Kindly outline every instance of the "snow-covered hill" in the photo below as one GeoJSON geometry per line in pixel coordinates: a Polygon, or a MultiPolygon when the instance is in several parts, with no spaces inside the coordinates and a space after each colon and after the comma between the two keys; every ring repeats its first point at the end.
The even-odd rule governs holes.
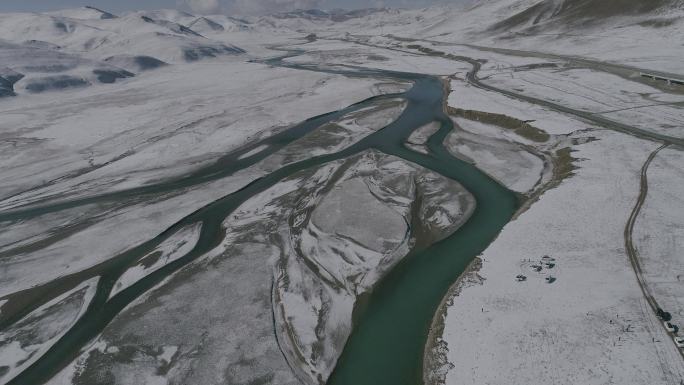
{"type": "Polygon", "coordinates": [[[437,6],[423,9],[401,10],[374,8],[351,11],[300,10],[257,17],[243,18],[224,15],[196,15],[171,9],[131,12],[119,16],[93,7],[87,7],[44,13],[18,13],[0,14],[0,36],[2,55],[0,82],[3,95],[12,95],[30,90],[56,90],[124,79],[142,71],[164,66],[244,53],[242,42],[260,41],[265,36],[277,34],[299,38],[312,33],[324,36],[357,35],[393,35],[411,39],[438,39],[442,41],[524,49],[532,49],[542,45],[552,52],[608,59],[624,63],[635,62],[646,63],[655,69],[675,71],[671,63],[681,62],[684,56],[680,43],[670,37],[684,34],[684,0],[617,0],[609,2],[601,0],[483,0],[470,7],[437,6]],[[45,64],[21,63],[24,59],[39,62],[53,62],[47,74],[45,64]],[[24,79],[20,80],[9,73],[21,73],[24,79]],[[103,70],[109,75],[100,76],[103,70]]]}
{"type": "Polygon", "coordinates": [[[62,10],[51,12],[47,12],[44,14],[63,17],[75,19],[91,20],[104,19],[110,19],[118,17],[113,14],[94,7],[88,6],[79,8],[62,10]]]}
{"type": "Polygon", "coordinates": [[[684,0],[482,0],[469,7],[441,6],[409,10],[377,10],[373,12],[360,13],[357,17],[335,19],[317,12],[283,14],[259,18],[255,24],[262,29],[287,29],[327,36],[341,37],[347,34],[373,36],[392,35],[408,39],[430,39],[451,43],[464,43],[490,47],[537,50],[558,54],[568,54],[613,61],[623,64],[639,64],[656,70],[677,72],[680,63],[684,61],[684,52],[680,40],[672,37],[684,35],[684,0]]]}
{"type": "Polygon", "coordinates": [[[668,16],[684,4],[681,0],[616,0],[612,1],[592,0],[544,0],[538,2],[522,11],[494,24],[490,29],[500,31],[516,29],[535,29],[542,30],[546,28],[557,29],[563,29],[575,27],[583,27],[603,24],[615,17],[628,16],[648,19],[668,16]]]}
{"type": "Polygon", "coordinates": [[[305,26],[344,29],[350,33],[392,31],[396,32],[402,30],[405,34],[414,33],[420,36],[457,35],[463,40],[471,40],[494,35],[506,34],[515,31],[540,32],[547,30],[562,30],[579,32],[610,27],[623,27],[637,22],[644,27],[666,27],[680,23],[684,13],[684,0],[616,0],[612,1],[598,0],[482,0],[469,7],[447,6],[435,6],[423,9],[409,10],[372,9],[340,14],[329,13],[322,11],[298,11],[259,18],[261,24],[271,24],[283,27],[289,26],[297,29],[305,26]]]}
{"type": "Polygon", "coordinates": [[[176,62],[188,60],[196,60],[208,56],[212,57],[222,54],[242,53],[243,50],[233,45],[211,40],[186,26],[167,19],[158,19],[148,16],[149,12],[129,14],[118,18],[91,20],[80,20],[57,16],[38,14],[8,14],[0,15],[1,37],[19,45],[29,40],[48,42],[58,47],[62,51],[80,54],[93,59],[100,59],[118,54],[149,55],[168,62],[176,62]]]}
{"type": "Polygon", "coordinates": [[[222,36],[219,40],[207,37],[202,33],[241,30],[234,21],[225,17],[216,21],[173,10],[135,12],[119,16],[91,7],[44,13],[0,13],[0,95],[11,96],[28,92],[41,92],[67,89],[101,83],[111,83],[121,79],[129,78],[142,71],[161,67],[167,64],[177,64],[228,55],[238,55],[244,53],[244,49],[230,43],[230,36],[222,36]],[[197,26],[200,31],[196,31],[185,24],[197,26]]]}
{"type": "Polygon", "coordinates": [[[0,96],[13,96],[17,93],[36,93],[82,87],[97,83],[112,83],[118,80],[134,76],[134,74],[124,69],[105,62],[96,61],[60,51],[48,46],[31,42],[21,45],[0,41],[0,62],[5,70],[0,70],[0,84],[4,84],[4,91],[0,92],[0,96]]]}

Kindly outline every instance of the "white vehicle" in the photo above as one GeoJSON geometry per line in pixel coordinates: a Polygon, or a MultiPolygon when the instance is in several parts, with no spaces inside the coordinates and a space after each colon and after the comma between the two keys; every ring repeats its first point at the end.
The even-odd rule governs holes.
{"type": "Polygon", "coordinates": [[[673,324],[667,321],[665,321],[664,324],[665,327],[668,332],[672,332],[672,333],[676,331],[676,326],[673,324]]]}
{"type": "Polygon", "coordinates": [[[677,347],[682,348],[684,348],[684,337],[676,337],[675,336],[674,341],[677,347]]]}

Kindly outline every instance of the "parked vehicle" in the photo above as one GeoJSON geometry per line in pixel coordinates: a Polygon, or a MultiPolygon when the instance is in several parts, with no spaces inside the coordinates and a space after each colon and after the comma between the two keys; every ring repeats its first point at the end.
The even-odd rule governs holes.
{"type": "Polygon", "coordinates": [[[684,348],[684,337],[676,337],[675,336],[674,341],[677,347],[682,348],[684,348]]]}
{"type": "Polygon", "coordinates": [[[657,316],[663,321],[670,321],[671,319],[671,314],[668,312],[667,312],[660,308],[657,308],[656,311],[657,316]]]}
{"type": "Polygon", "coordinates": [[[527,277],[521,274],[519,275],[517,275],[516,278],[517,281],[520,282],[526,281],[527,277]]]}
{"type": "Polygon", "coordinates": [[[677,326],[668,321],[665,321],[663,324],[668,332],[674,333],[678,330],[677,326]]]}

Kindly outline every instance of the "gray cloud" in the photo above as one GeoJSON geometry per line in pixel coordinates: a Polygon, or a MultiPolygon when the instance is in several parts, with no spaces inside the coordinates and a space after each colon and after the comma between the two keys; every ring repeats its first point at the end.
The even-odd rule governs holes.
{"type": "Polygon", "coordinates": [[[321,8],[329,1],[325,0],[182,0],[178,2],[182,7],[199,14],[223,13],[253,15],[256,14],[264,14],[282,12],[298,9],[304,9],[321,8]]]}
{"type": "Polygon", "coordinates": [[[228,9],[234,12],[244,14],[258,14],[279,12],[295,10],[296,9],[305,9],[318,8],[322,7],[325,2],[324,0],[232,0],[227,2],[228,4],[228,9]]]}
{"type": "Polygon", "coordinates": [[[437,3],[460,4],[483,0],[0,0],[0,12],[33,11],[37,12],[91,5],[107,11],[118,13],[136,10],[170,8],[176,7],[196,13],[229,13],[233,14],[246,13],[267,13],[280,12],[300,8],[321,8],[325,9],[340,8],[363,8],[371,6],[379,6],[417,8],[437,3]]]}
{"type": "Polygon", "coordinates": [[[221,3],[217,0],[184,0],[185,4],[189,7],[191,11],[201,14],[207,14],[218,13],[222,10],[221,3]]]}

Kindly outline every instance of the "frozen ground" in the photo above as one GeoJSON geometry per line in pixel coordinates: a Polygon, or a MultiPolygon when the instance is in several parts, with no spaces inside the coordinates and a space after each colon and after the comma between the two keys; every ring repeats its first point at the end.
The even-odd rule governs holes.
{"type": "Polygon", "coordinates": [[[480,89],[461,81],[451,81],[451,87],[452,91],[449,97],[449,105],[457,107],[465,110],[471,110],[501,114],[515,118],[522,121],[532,121],[537,126],[541,127],[550,134],[569,134],[576,130],[589,128],[589,124],[578,123],[568,116],[560,114],[554,113],[545,108],[518,101],[509,97],[480,89]]]}
{"type": "Polygon", "coordinates": [[[0,124],[4,139],[1,171],[4,182],[0,192],[4,199],[0,204],[5,209],[54,196],[93,194],[143,185],[159,179],[180,175],[207,164],[244,144],[269,135],[306,118],[341,108],[376,94],[375,84],[383,82],[275,68],[243,61],[218,60],[165,68],[128,83],[103,86],[62,94],[57,102],[52,94],[19,97],[3,101],[0,111],[5,118],[0,124]]]}
{"type": "MultiPolygon", "coordinates": [[[[0,205],[6,210],[31,203],[70,199],[124,190],[183,175],[213,162],[230,151],[310,117],[360,101],[377,93],[376,84],[387,85],[387,80],[346,79],[340,76],[273,68],[262,65],[235,61],[217,61],[170,67],[130,83],[72,92],[55,101],[53,95],[22,96],[4,101],[0,107],[7,118],[0,124],[4,138],[0,173],[4,180],[0,205]],[[256,85],[251,79],[261,79],[256,85]]],[[[233,178],[202,185],[192,191],[199,193],[190,200],[176,194],[164,197],[134,198],[132,207],[122,208],[116,204],[106,207],[92,207],[86,212],[76,210],[46,215],[20,224],[3,223],[2,250],[10,256],[3,263],[4,274],[0,282],[2,296],[97,264],[156,234],[208,202],[243,186],[273,167],[280,165],[280,161],[271,161],[260,170],[247,170],[233,178]],[[50,241],[31,254],[31,247],[22,251],[21,246],[40,245],[46,239],[50,241]],[[121,237],[105,237],[115,229],[121,237]],[[100,246],[92,251],[93,240],[100,246]]],[[[381,125],[392,115],[386,115],[377,124],[381,125]]],[[[340,139],[354,137],[339,134],[340,139]]]]}
{"type": "Polygon", "coordinates": [[[531,96],[547,99],[570,107],[606,117],[619,122],[635,125],[639,127],[677,137],[684,137],[684,131],[681,127],[684,123],[684,95],[667,93],[646,85],[628,81],[615,75],[589,69],[556,68],[528,70],[522,68],[517,71],[515,67],[493,73],[480,75],[486,82],[502,88],[515,90],[531,96]]]}
{"type": "Polygon", "coordinates": [[[682,243],[684,239],[684,216],[681,192],[683,187],[684,177],[682,166],[684,166],[684,151],[680,148],[668,148],[661,151],[652,162],[648,171],[648,195],[635,224],[634,239],[649,287],[661,306],[673,315],[673,323],[681,326],[684,321],[684,306],[681,280],[684,272],[684,258],[682,243]]]}
{"type": "Polygon", "coordinates": [[[301,63],[336,64],[366,67],[389,70],[417,73],[425,73],[439,75],[449,75],[470,68],[465,64],[460,64],[444,59],[436,58],[428,60],[414,53],[383,50],[372,47],[340,41],[323,39],[298,47],[307,51],[305,54],[291,59],[289,61],[301,63]]]}
{"type": "Polygon", "coordinates": [[[196,224],[182,229],[165,241],[150,253],[144,256],[136,262],[137,264],[129,268],[116,282],[111,292],[110,297],[114,296],[118,293],[146,276],[177,259],[189,253],[195,246],[199,239],[201,226],[202,225],[196,224]]]}
{"type": "Polygon", "coordinates": [[[408,251],[417,236],[408,230],[407,223],[422,223],[427,232],[438,238],[450,232],[467,218],[473,204],[472,199],[457,183],[395,158],[371,152],[343,161],[338,161],[288,179],[246,202],[226,221],[227,235],[225,241],[207,256],[177,273],[156,289],[131,305],[108,326],[98,341],[55,381],[72,381],[77,384],[88,384],[101,377],[115,383],[173,383],[181,381],[196,383],[254,383],[277,384],[320,383],[327,377],[351,329],[351,314],[356,296],[361,294],[408,251]],[[356,202],[356,209],[340,211],[340,205],[356,202]],[[425,196],[418,207],[414,207],[416,193],[425,196]]]}
{"type": "Polygon", "coordinates": [[[95,289],[98,282],[98,278],[93,278],[79,285],[72,290],[46,303],[30,313],[24,318],[3,330],[0,335],[0,381],[5,382],[25,370],[43,354],[74,325],[85,311],[95,293],[95,289]]]}
{"type": "Polygon", "coordinates": [[[550,156],[546,155],[542,148],[550,149],[558,143],[548,143],[543,146],[534,146],[523,138],[508,135],[500,128],[475,121],[460,118],[454,120],[460,129],[450,133],[445,142],[448,148],[454,155],[475,163],[478,167],[512,190],[523,193],[530,192],[541,183],[550,180],[551,176],[550,156]]]}
{"type": "Polygon", "coordinates": [[[356,143],[370,134],[383,128],[397,118],[404,110],[406,103],[401,99],[390,99],[379,103],[371,107],[362,109],[346,115],[341,119],[331,122],[308,134],[264,160],[264,167],[268,170],[275,170],[283,165],[291,164],[311,157],[340,151],[356,143]]]}
{"type": "MultiPolygon", "coordinates": [[[[661,145],[657,140],[618,133],[590,118],[594,116],[682,139],[683,87],[640,77],[642,69],[676,77],[684,74],[680,37],[684,18],[679,0],[654,1],[639,9],[634,0],[621,0],[622,7],[601,6],[596,0],[490,0],[470,8],[439,7],[400,11],[383,9],[353,13],[299,12],[244,18],[160,10],[115,15],[89,7],[41,14],[0,14],[0,214],[10,218],[13,210],[81,199],[84,205],[0,222],[0,379],[3,384],[33,363],[84,314],[107,263],[133,247],[155,237],[191,213],[288,165],[344,150],[398,118],[408,105],[396,95],[346,113],[278,150],[259,142],[310,118],[344,108],[375,95],[402,93],[412,85],[384,77],[360,77],[267,66],[264,59],[286,54],[277,45],[304,51],[286,61],[325,68],[364,68],[440,75],[449,94],[446,107],[456,126],[443,143],[453,155],[470,162],[521,196],[521,210],[454,286],[436,315],[426,353],[426,384],[678,384],[684,377],[684,361],[641,293],[625,250],[624,227],[639,194],[639,173],[649,154],[661,145]],[[232,174],[153,193],[135,194],[138,189],[179,180],[214,164],[225,167],[259,158],[257,163],[232,174]],[[474,76],[487,85],[549,103],[534,103],[477,86],[474,76]],[[38,304],[13,320],[12,315],[33,299],[38,304]],[[586,117],[552,108],[552,103],[586,113],[586,117]],[[542,254],[554,257],[553,266],[541,263],[542,254]],[[469,76],[474,59],[482,68],[469,76]],[[54,281],[61,293],[52,299],[54,281]]],[[[436,242],[461,226],[475,205],[473,197],[456,182],[403,160],[373,150],[296,173],[241,204],[223,223],[226,236],[218,247],[165,279],[125,308],[50,384],[324,384],[353,329],[352,313],[370,289],[418,243],[436,242]]],[[[672,144],[656,156],[648,172],[649,191],[633,232],[648,288],[679,325],[683,320],[681,272],[683,149],[672,144]]],[[[110,300],[202,244],[200,224],[176,227],[162,243],[130,263],[113,284],[110,300]]],[[[416,128],[404,146],[431,157],[426,141],[439,130],[435,123],[416,128]]]]}
{"type": "Polygon", "coordinates": [[[600,140],[574,147],[574,156],[583,160],[575,175],[544,195],[533,206],[505,228],[501,235],[480,258],[482,265],[465,276],[448,297],[442,337],[445,342],[447,367],[434,374],[433,381],[451,384],[557,383],[562,384],[670,384],[678,382],[684,372],[681,357],[642,296],[624,250],[623,228],[638,193],[639,170],[648,155],[657,146],[603,131],[594,135],[600,140]],[[541,257],[548,254],[555,259],[555,267],[537,272],[530,266],[541,265],[541,257]],[[516,282],[517,274],[526,275],[527,281],[516,282]],[[546,283],[546,277],[556,278],[553,283],[546,283]]]}
{"type": "Polygon", "coordinates": [[[427,143],[430,137],[437,132],[440,128],[439,122],[432,122],[415,130],[409,137],[405,145],[415,151],[427,154],[429,151],[427,147],[427,143]]]}
{"type": "Polygon", "coordinates": [[[623,0],[618,3],[604,3],[600,0],[495,0],[479,2],[465,8],[442,6],[399,12],[380,12],[341,23],[330,23],[318,27],[328,33],[341,34],[351,31],[360,35],[393,35],[411,39],[424,38],[450,43],[467,43],[506,48],[520,49],[565,55],[572,55],[625,64],[667,72],[682,73],[681,64],[684,54],[678,41],[671,37],[680,35],[684,26],[684,13],[679,0],[671,0],[647,2],[636,0],[623,0]],[[645,5],[640,9],[634,5],[645,5]]]}

